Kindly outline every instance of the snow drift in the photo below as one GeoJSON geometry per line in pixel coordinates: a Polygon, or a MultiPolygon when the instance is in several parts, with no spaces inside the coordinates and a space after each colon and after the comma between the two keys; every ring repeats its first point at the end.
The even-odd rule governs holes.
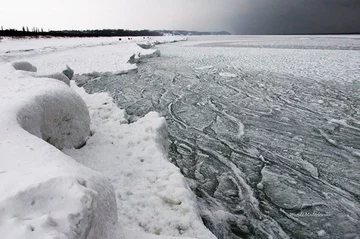
{"type": "Polygon", "coordinates": [[[21,127],[30,133],[44,140],[59,149],[73,147],[78,148],[84,145],[90,133],[90,117],[85,103],[80,96],[69,90],[66,91],[63,90],[59,91],[55,91],[43,92],[42,94],[34,96],[31,101],[23,105],[17,114],[17,119],[21,127]]]}
{"type": "Polygon", "coordinates": [[[2,104],[0,108],[0,159],[0,193],[0,233],[3,238],[27,238],[111,238],[117,220],[115,194],[109,181],[93,171],[77,163],[56,148],[77,147],[83,145],[90,132],[89,126],[90,122],[87,107],[83,100],[64,83],[47,78],[36,78],[27,72],[15,71],[9,64],[1,66],[0,71],[4,73],[0,92],[2,104]],[[44,141],[51,143],[54,147],[44,141]]]}

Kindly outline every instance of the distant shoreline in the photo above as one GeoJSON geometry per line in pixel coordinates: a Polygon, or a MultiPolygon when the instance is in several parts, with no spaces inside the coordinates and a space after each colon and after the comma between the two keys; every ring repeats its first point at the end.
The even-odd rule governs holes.
{"type": "Polygon", "coordinates": [[[25,37],[34,38],[41,38],[64,37],[68,38],[79,37],[136,37],[145,37],[166,36],[170,35],[189,36],[216,36],[227,35],[256,36],[314,36],[318,35],[322,36],[331,35],[360,35],[360,32],[346,33],[300,33],[278,34],[232,34],[228,32],[224,31],[212,32],[190,31],[182,30],[135,30],[113,29],[91,30],[70,30],[48,31],[44,31],[34,30],[30,31],[26,30],[7,29],[3,30],[0,30],[0,37],[27,38],[25,37]]]}
{"type": "Polygon", "coordinates": [[[231,35],[231,33],[225,31],[217,32],[200,32],[196,31],[174,30],[152,30],[154,31],[146,30],[132,30],[114,29],[92,30],[72,30],[50,31],[45,32],[37,29],[32,31],[24,30],[20,31],[15,29],[7,29],[5,30],[0,30],[0,37],[17,37],[21,38],[26,37],[38,38],[39,37],[43,38],[58,37],[135,37],[156,36],[179,35],[184,35],[188,36],[195,35],[231,35]]]}

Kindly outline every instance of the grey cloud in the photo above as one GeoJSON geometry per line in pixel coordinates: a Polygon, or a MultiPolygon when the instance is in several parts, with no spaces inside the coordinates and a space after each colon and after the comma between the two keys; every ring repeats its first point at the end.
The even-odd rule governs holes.
{"type": "Polygon", "coordinates": [[[360,32],[360,0],[252,0],[254,1],[247,0],[249,7],[247,13],[240,15],[232,25],[235,32],[239,34],[288,34],[311,33],[329,33],[360,32]]]}
{"type": "Polygon", "coordinates": [[[35,0],[31,1],[21,0],[7,1],[0,10],[0,21],[6,29],[12,27],[20,29],[24,25],[55,29],[86,29],[109,28],[144,29],[176,29],[213,31],[226,30],[238,34],[286,34],[309,33],[327,33],[360,32],[360,0],[138,0],[134,1],[124,0],[51,0],[35,0]],[[19,8],[19,4],[24,7],[19,8]]]}

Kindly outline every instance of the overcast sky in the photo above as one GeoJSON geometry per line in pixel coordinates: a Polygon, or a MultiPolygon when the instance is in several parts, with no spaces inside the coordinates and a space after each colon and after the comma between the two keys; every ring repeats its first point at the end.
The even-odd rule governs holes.
{"type": "Polygon", "coordinates": [[[0,7],[0,25],[6,28],[19,28],[23,26],[36,27],[47,29],[95,29],[112,28],[117,29],[121,28],[128,29],[165,29],[172,30],[176,29],[208,31],[215,31],[226,30],[236,34],[276,34],[326,32],[360,32],[360,0],[30,0],[5,0],[0,7]]]}

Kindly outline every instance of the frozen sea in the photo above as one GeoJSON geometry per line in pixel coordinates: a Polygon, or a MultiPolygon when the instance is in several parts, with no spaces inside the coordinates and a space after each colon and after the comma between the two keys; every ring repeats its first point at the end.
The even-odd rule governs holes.
{"type": "Polygon", "coordinates": [[[110,92],[119,107],[124,108],[133,121],[151,111],[157,111],[166,118],[170,136],[170,161],[180,168],[196,195],[204,224],[220,239],[257,238],[360,238],[360,35],[347,35],[343,36],[232,36],[190,37],[188,41],[157,46],[161,51],[161,57],[141,60],[138,72],[114,76],[92,75],[77,77],[77,84],[84,87],[87,92],[110,92]]]}

